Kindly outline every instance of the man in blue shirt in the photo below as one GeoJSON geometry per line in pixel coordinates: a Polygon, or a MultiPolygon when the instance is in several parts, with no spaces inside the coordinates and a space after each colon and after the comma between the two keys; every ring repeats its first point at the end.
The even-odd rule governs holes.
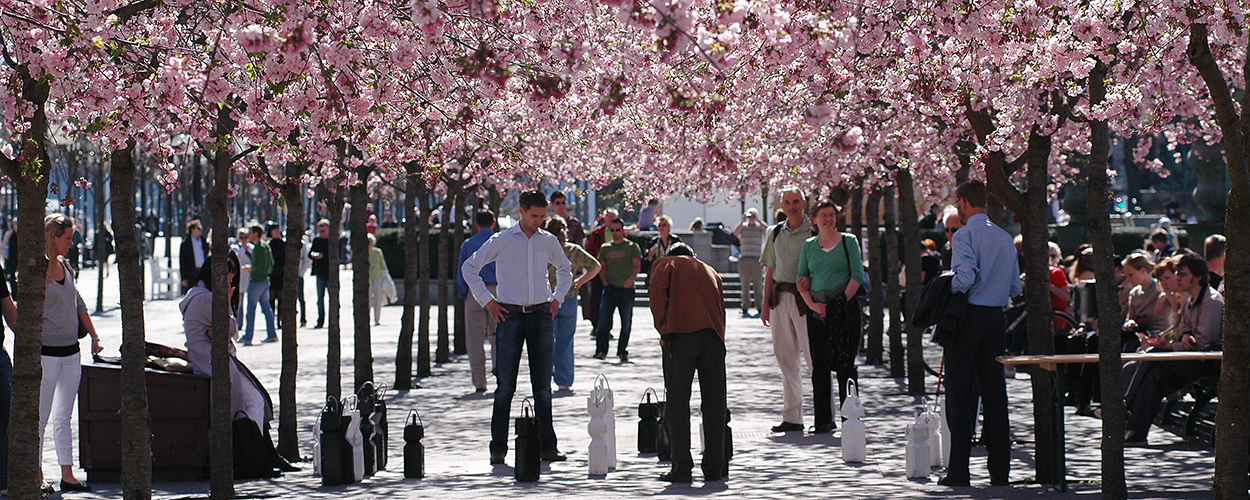
{"type": "Polygon", "coordinates": [[[964,227],[954,233],[952,241],[952,292],[967,294],[967,310],[953,342],[946,350],[947,370],[947,407],[951,441],[950,461],[947,475],[938,484],[949,486],[966,486],[970,485],[969,458],[979,392],[984,416],[982,440],[986,444],[991,485],[1008,485],[1010,449],[1006,390],[1002,367],[995,358],[1004,353],[1006,324],[1003,308],[1011,297],[1021,293],[1021,283],[1016,252],[1011,235],[988,220],[985,211],[988,195],[985,185],[974,179],[957,186],[955,206],[964,227]]]}
{"type": "MultiPolygon", "coordinates": [[[[475,235],[465,240],[461,247],[457,268],[457,279],[458,295],[465,303],[465,319],[467,339],[467,346],[473,383],[477,394],[486,392],[485,343],[489,338],[492,345],[491,354],[492,373],[495,362],[494,338],[496,327],[496,323],[487,310],[475,300],[468,296],[469,289],[460,267],[493,235],[496,222],[495,215],[490,210],[482,210],[475,214],[474,221],[475,235]]],[[[479,275],[493,294],[496,286],[495,265],[492,261],[480,270],[479,275]]]]}

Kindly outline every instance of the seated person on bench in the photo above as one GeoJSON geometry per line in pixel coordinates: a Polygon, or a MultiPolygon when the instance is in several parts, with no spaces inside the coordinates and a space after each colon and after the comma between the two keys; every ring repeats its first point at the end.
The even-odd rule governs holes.
{"type": "MultiPolygon", "coordinates": [[[[1198,351],[1218,349],[1222,336],[1223,296],[1208,285],[1208,267],[1204,259],[1196,254],[1189,253],[1180,257],[1176,269],[1177,288],[1184,293],[1174,331],[1179,332],[1178,341],[1171,345],[1173,351],[1198,351]]],[[[1141,368],[1144,372],[1140,385],[1127,394],[1126,402],[1130,411],[1125,441],[1131,443],[1145,441],[1151,424],[1164,396],[1177,391],[1203,376],[1206,371],[1207,363],[1199,360],[1163,361],[1147,363],[1141,368]]]]}

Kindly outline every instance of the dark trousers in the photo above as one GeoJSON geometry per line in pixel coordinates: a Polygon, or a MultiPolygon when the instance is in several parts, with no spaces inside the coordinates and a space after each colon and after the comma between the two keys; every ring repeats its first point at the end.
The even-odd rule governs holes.
{"type": "Polygon", "coordinates": [[[690,413],[690,401],[694,376],[697,370],[701,392],[701,409],[703,421],[704,449],[701,467],[706,479],[717,479],[725,474],[727,465],[724,447],[727,412],[726,368],[725,364],[726,348],[720,336],[711,328],[695,332],[664,335],[670,346],[663,352],[665,388],[667,392],[664,420],[665,428],[671,443],[672,472],[678,475],[689,474],[693,468],[691,452],[690,413]]]}
{"type": "MultiPolygon", "coordinates": [[[[833,423],[834,410],[831,405],[832,382],[831,377],[833,372],[837,372],[839,395],[839,408],[846,397],[848,380],[858,381],[858,372],[855,363],[859,350],[861,334],[859,311],[848,310],[849,314],[831,314],[828,321],[820,318],[813,313],[807,316],[808,335],[812,358],[812,373],[814,416],[814,422],[817,426],[833,423]]],[[[835,307],[856,307],[843,302],[828,305],[829,310],[835,307]]]]}
{"type": "Polygon", "coordinates": [[[994,358],[1003,354],[1006,323],[1002,308],[970,305],[959,331],[945,352],[947,376],[946,382],[948,419],[950,424],[951,448],[947,477],[957,481],[969,481],[969,459],[972,442],[972,431],[977,409],[975,392],[979,390],[984,416],[982,439],[987,448],[989,473],[992,479],[1006,480],[1009,474],[1010,448],[1006,391],[1002,365],[994,358]]]}
{"type": "Polygon", "coordinates": [[[320,277],[316,277],[317,310],[318,314],[316,324],[319,327],[324,324],[325,316],[325,299],[328,288],[328,279],[320,277]]]}
{"type": "Polygon", "coordinates": [[[593,279],[588,285],[583,287],[583,289],[588,289],[584,298],[583,311],[586,318],[592,322],[592,331],[597,333],[599,318],[599,312],[604,286],[601,280],[597,279],[593,279]]]}
{"type": "Polygon", "coordinates": [[[534,406],[539,428],[540,451],[544,454],[558,447],[552,420],[552,398],[551,383],[553,368],[554,333],[552,314],[545,308],[529,313],[523,313],[516,310],[505,313],[505,320],[497,325],[494,348],[498,349],[496,369],[497,373],[497,386],[495,391],[491,424],[491,440],[489,446],[491,454],[507,452],[512,399],[516,390],[522,347],[528,352],[531,385],[534,396],[534,406]]]}
{"type": "Polygon", "coordinates": [[[1143,373],[1140,385],[1130,391],[1126,402],[1131,413],[1126,428],[1142,437],[1146,436],[1163,399],[1167,395],[1177,391],[1201,377],[1205,370],[1206,365],[1204,361],[1190,360],[1186,361],[1145,362],[1138,369],[1143,373]]]}
{"type": "Polygon", "coordinates": [[[0,489],[8,489],[8,463],[9,441],[8,432],[11,402],[10,398],[12,391],[11,385],[13,373],[13,368],[8,352],[0,345],[0,489]]]}
{"type": "Polygon", "coordinates": [[[632,326],[632,315],[636,297],[635,288],[618,287],[611,285],[606,285],[603,290],[600,305],[599,322],[596,328],[596,354],[607,354],[611,328],[613,311],[619,310],[621,321],[621,326],[617,349],[617,356],[627,355],[627,349],[632,326]]]}

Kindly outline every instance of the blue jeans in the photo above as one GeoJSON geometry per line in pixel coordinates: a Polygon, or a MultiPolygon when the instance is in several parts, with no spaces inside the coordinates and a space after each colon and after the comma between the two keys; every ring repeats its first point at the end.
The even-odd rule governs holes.
{"type": "Polygon", "coordinates": [[[522,348],[524,344],[528,352],[531,383],[535,401],[536,416],[539,423],[539,435],[540,449],[543,454],[558,447],[552,419],[552,392],[550,386],[553,366],[552,355],[554,344],[553,319],[546,309],[529,313],[521,313],[515,310],[504,314],[504,321],[497,325],[495,347],[499,352],[496,360],[497,380],[491,424],[491,440],[489,446],[491,454],[505,453],[508,449],[511,404],[516,388],[522,348]]]}
{"type": "Polygon", "coordinates": [[[632,315],[635,302],[635,289],[608,285],[604,287],[600,303],[599,321],[596,332],[596,355],[607,355],[610,332],[612,325],[612,315],[614,309],[620,309],[621,327],[617,350],[617,356],[627,355],[627,349],[632,323],[632,315]]]}
{"type": "Polygon", "coordinates": [[[0,489],[8,489],[8,461],[9,443],[8,432],[11,403],[11,385],[13,373],[13,367],[9,354],[0,346],[0,489]]]}
{"type": "Polygon", "coordinates": [[[258,303],[265,318],[267,338],[275,338],[274,323],[274,316],[269,297],[269,281],[257,283],[249,283],[247,291],[247,317],[246,334],[240,339],[244,344],[252,341],[255,325],[255,314],[258,303]]]}
{"type": "Polygon", "coordinates": [[[573,351],[574,337],[577,321],[577,300],[575,296],[561,304],[556,316],[554,324],[554,367],[553,376],[556,386],[571,387],[574,381],[574,355],[573,351]]]}

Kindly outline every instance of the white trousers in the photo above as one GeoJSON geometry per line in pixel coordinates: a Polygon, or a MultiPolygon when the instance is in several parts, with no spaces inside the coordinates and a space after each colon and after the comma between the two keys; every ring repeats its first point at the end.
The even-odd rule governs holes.
{"type": "MultiPolygon", "coordinates": [[[[496,352],[494,345],[496,323],[490,315],[489,311],[479,304],[471,294],[465,296],[465,318],[468,354],[470,362],[472,382],[476,388],[487,388],[486,352],[485,347],[486,342],[491,342],[490,362],[491,372],[495,372],[496,352]]],[[[493,294],[496,290],[498,285],[488,284],[488,288],[493,294]]]]}
{"type": "Polygon", "coordinates": [[[55,447],[59,465],[73,465],[71,420],[74,404],[80,383],[82,367],[81,362],[81,352],[66,357],[42,356],[42,378],[40,400],[40,418],[39,429],[40,449],[39,458],[42,465],[44,435],[46,425],[51,417],[55,447]]]}
{"type": "Polygon", "coordinates": [[[806,320],[798,311],[796,300],[800,300],[797,295],[787,292],[780,292],[777,307],[770,311],[771,327],[774,353],[782,373],[783,391],[783,422],[802,424],[803,388],[804,380],[810,377],[812,362],[806,320]],[[808,370],[804,373],[801,369],[801,357],[806,358],[808,370]]]}
{"type": "Polygon", "coordinates": [[[258,429],[264,432],[265,404],[264,397],[252,382],[235,364],[232,359],[231,366],[231,419],[233,420],[239,411],[243,411],[246,415],[256,423],[258,429]]]}

